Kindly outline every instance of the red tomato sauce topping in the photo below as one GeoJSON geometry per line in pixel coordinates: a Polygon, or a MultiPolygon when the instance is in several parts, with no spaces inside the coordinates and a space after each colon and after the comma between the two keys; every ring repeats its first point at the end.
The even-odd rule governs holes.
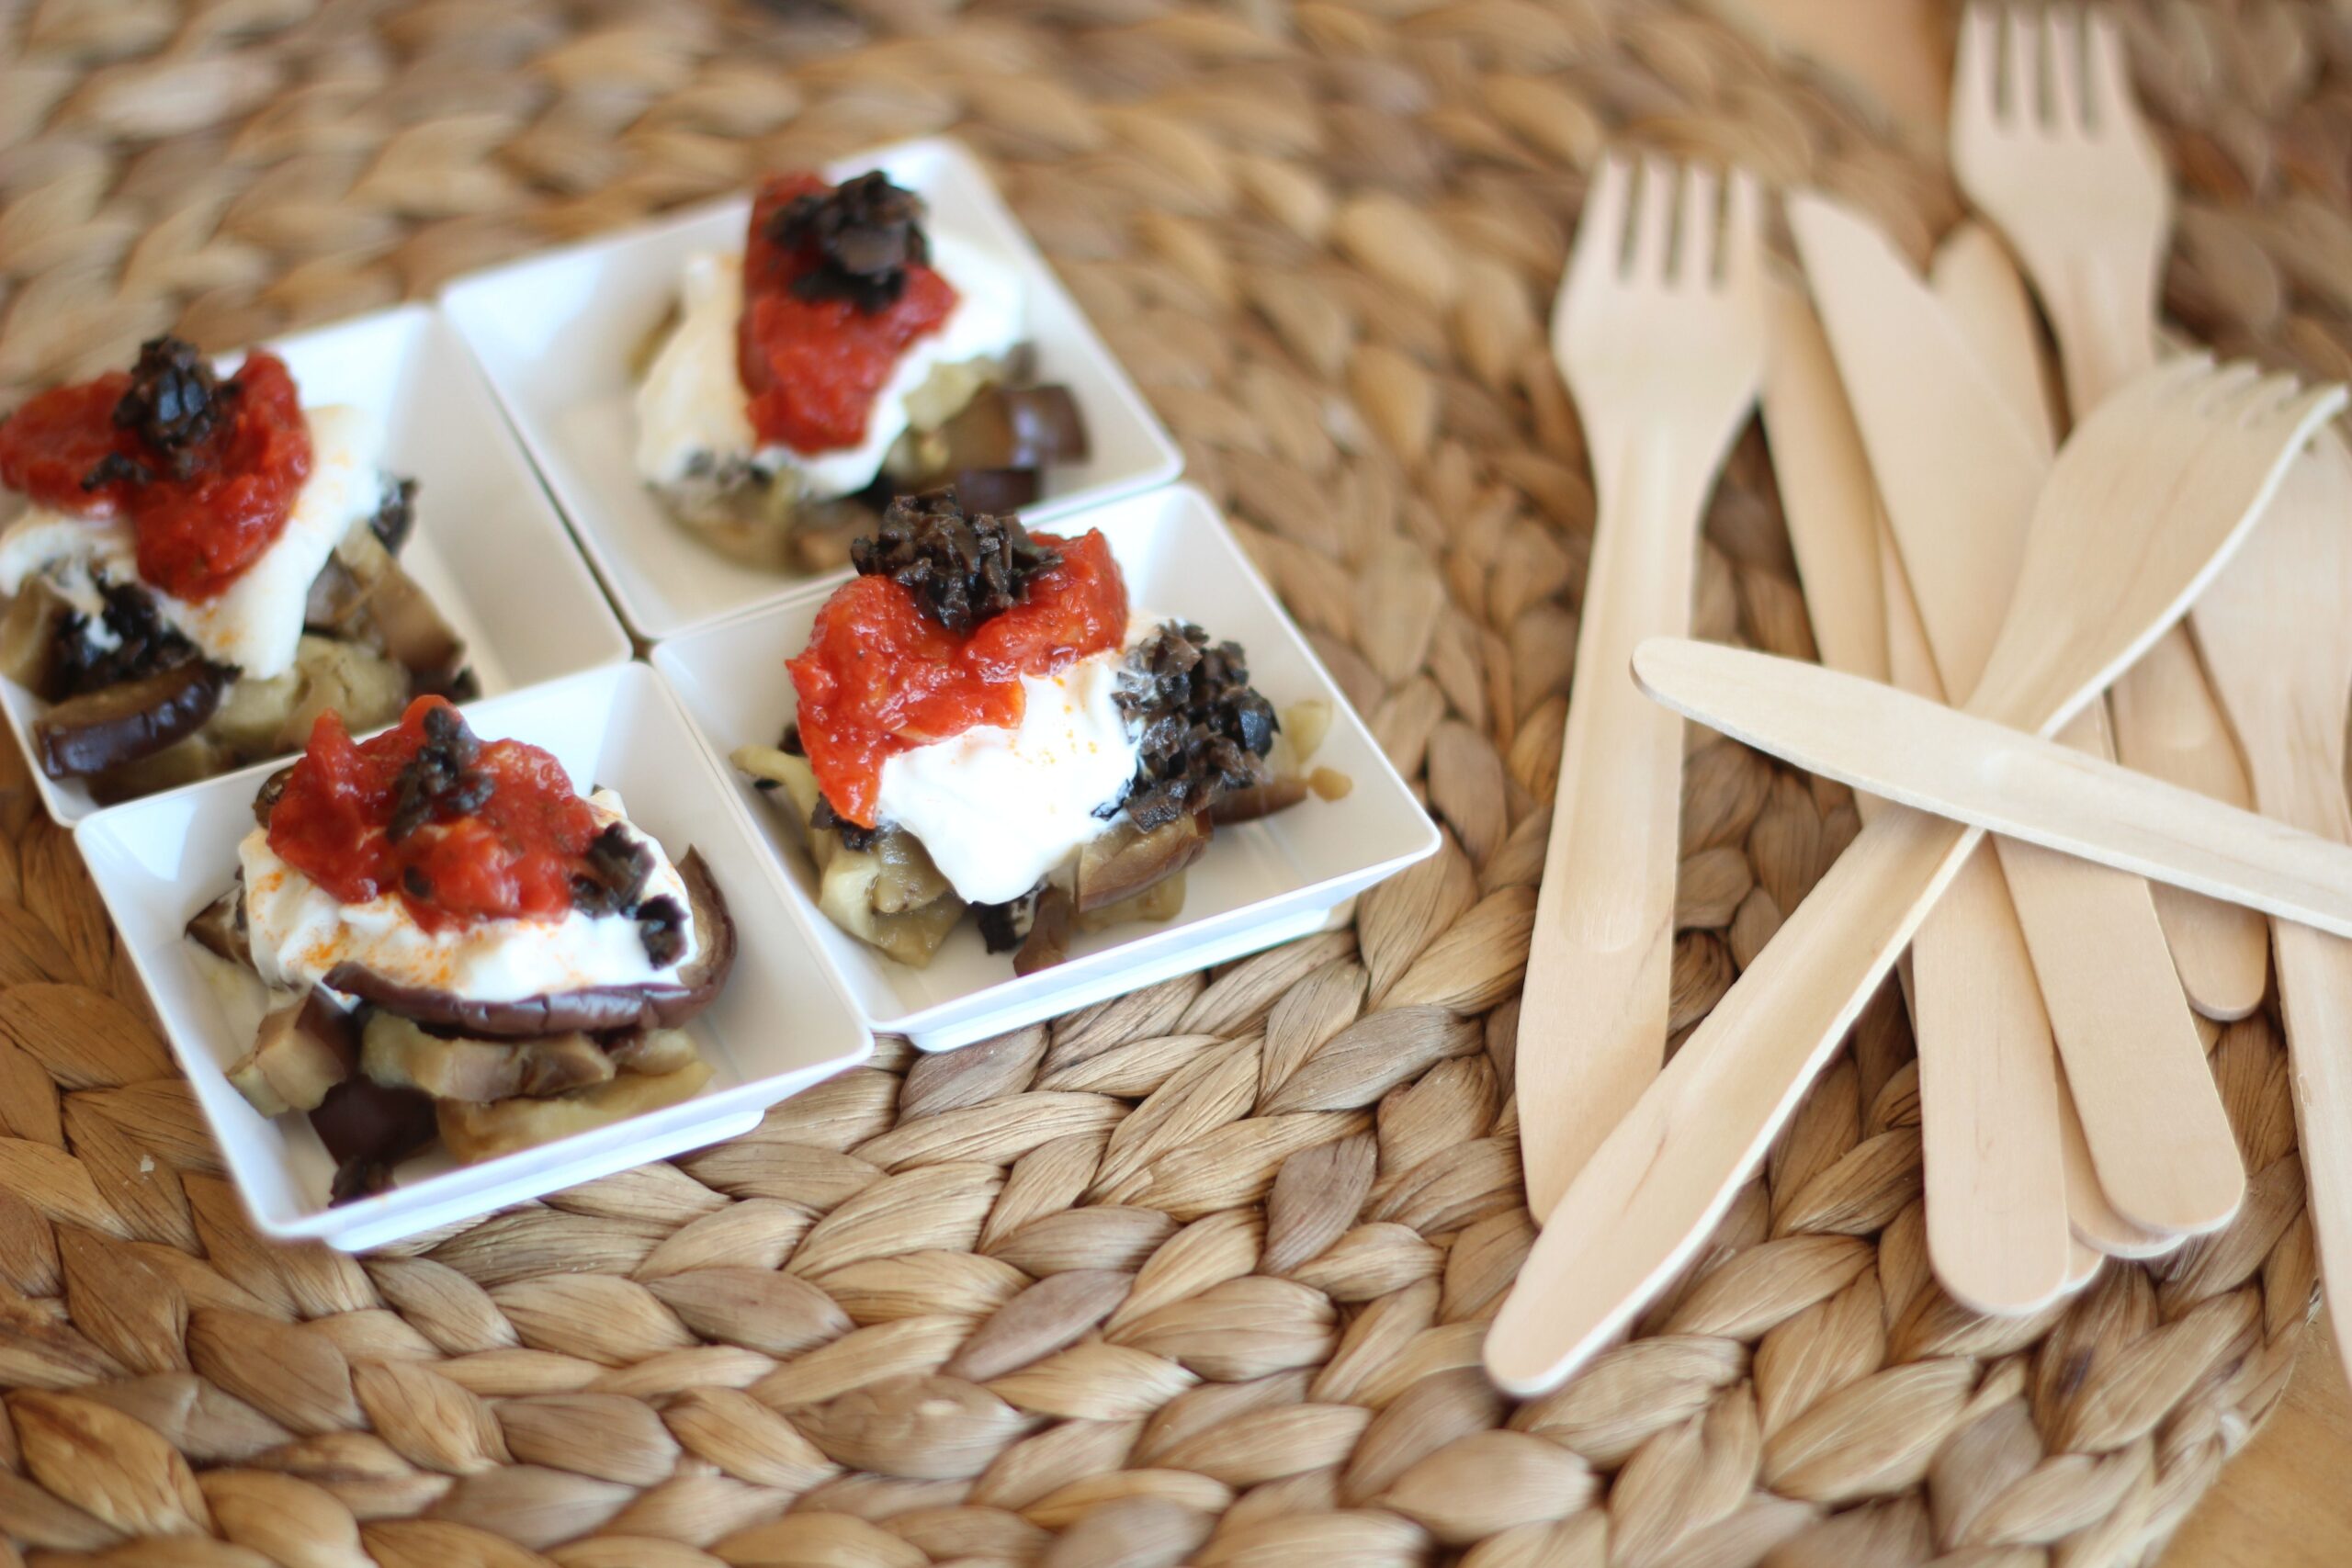
{"type": "Polygon", "coordinates": [[[135,431],[115,425],[112,413],[131,378],[121,371],[40,394],[0,424],[0,482],[53,511],[93,519],[127,514],[135,528],[138,571],[143,581],[184,602],[206,602],[225,591],[281,535],[313,461],[311,439],[293,379],[281,359],[255,350],[225,386],[238,387],[232,413],[198,450],[193,471],[184,479],[160,470],[135,431]],[[111,453],[159,470],[148,483],[119,479],[85,491],[82,480],[111,453]]]}
{"type": "Polygon", "coordinates": [[[821,263],[813,244],[786,250],[768,235],[772,219],[798,196],[825,193],[832,187],[812,174],[774,177],[762,187],[753,206],[743,266],[744,307],[738,328],[738,375],[747,393],[749,419],[761,440],[807,454],[855,446],[865,439],[871,408],[910,344],[939,329],[958,301],[955,288],[929,265],[909,265],[904,291],[896,301],[870,314],[847,299],[803,299],[791,292],[792,282],[821,263]]]}
{"type": "Polygon", "coordinates": [[[466,766],[487,775],[493,787],[479,808],[447,821],[432,816],[396,841],[388,834],[401,795],[401,773],[427,744],[426,715],[451,705],[436,695],[413,701],[396,728],[364,741],[354,741],[335,711],[322,712],[269,818],[268,842],[277,854],[339,900],[355,905],[396,891],[413,919],[428,931],[494,918],[559,920],[571,906],[571,882],[600,827],[554,755],[512,739],[483,742],[466,766]]]}
{"type": "Polygon", "coordinates": [[[1123,645],[1129,616],[1125,581],[1099,530],[1070,541],[1035,533],[1035,541],[1060,552],[1060,564],[1031,580],[1027,601],[987,620],[961,639],[922,613],[912,592],[888,576],[860,576],[842,585],[819,611],[807,649],[787,663],[798,698],[798,728],[811,767],[825,797],[839,816],[862,827],[875,827],[883,763],[892,755],[984,725],[1009,728],[1018,725],[1026,706],[1022,677],[1048,675],[1083,657],[1123,645]]]}

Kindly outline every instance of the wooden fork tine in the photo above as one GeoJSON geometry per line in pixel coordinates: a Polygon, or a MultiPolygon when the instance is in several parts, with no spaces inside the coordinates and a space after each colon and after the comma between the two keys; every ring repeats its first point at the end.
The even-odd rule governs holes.
{"type": "Polygon", "coordinates": [[[2304,391],[2267,415],[2265,423],[2291,426],[2301,424],[2311,418],[2313,410],[2339,399],[2342,389],[2338,387],[2324,385],[2304,391]]]}
{"type": "Polygon", "coordinates": [[[1967,7],[1959,34],[1955,68],[1956,85],[1955,100],[1972,118],[1985,122],[1996,122],[2000,119],[1998,68],[2001,12],[1987,0],[1976,0],[1967,7]]]}
{"type": "Polygon", "coordinates": [[[2195,412],[2217,421],[2232,417],[2232,412],[2242,405],[2242,400],[2263,378],[2260,367],[2247,361],[2233,361],[2208,374],[2194,394],[2195,412]]]}
{"type": "Polygon", "coordinates": [[[1726,231],[1722,243],[1724,283],[1728,289],[1738,290],[1760,285],[1762,265],[1762,227],[1760,186],[1753,173],[1736,165],[1730,172],[1724,218],[1726,231]]]}
{"type": "Polygon", "coordinates": [[[1681,170],[1680,211],[1672,280],[1678,287],[1699,288],[1708,288],[1713,276],[1719,227],[1717,220],[1718,185],[1713,170],[1698,164],[1685,164],[1681,170]]]}
{"type": "Polygon", "coordinates": [[[2004,6],[2003,29],[2007,120],[2013,128],[2030,131],[2043,126],[2041,92],[2041,52],[2034,21],[2013,6],[2004,6]]]}
{"type": "Polygon", "coordinates": [[[1632,175],[1627,161],[1614,153],[1604,159],[1588,191],[1578,221],[1572,260],[1562,279],[1555,311],[1564,311],[1572,294],[1603,287],[1620,272],[1624,243],[1632,175]]]}
{"type": "Polygon", "coordinates": [[[2298,403],[2302,386],[2301,378],[2290,373],[2281,372],[2267,375],[2228,404],[2226,413],[2234,426],[2252,431],[2268,425],[2298,403]]]}
{"type": "Polygon", "coordinates": [[[1629,276],[1637,283],[1657,284],[1668,276],[1668,247],[1673,212],[1676,169],[1673,163],[1660,155],[1645,156],[1633,220],[1636,237],[1629,276]]]}
{"type": "Polygon", "coordinates": [[[2083,17],[2073,6],[2052,6],[2043,12],[2041,29],[2043,67],[2049,85],[2052,129],[2063,135],[2082,136],[2087,132],[2083,80],[2084,57],[2079,44],[2083,17]]]}
{"type": "Polygon", "coordinates": [[[2115,134],[2128,129],[2137,122],[2138,112],[2121,38],[2113,15],[2101,7],[2087,14],[2085,26],[2087,63],[2086,76],[2088,103],[2103,134],[2115,134]]]}

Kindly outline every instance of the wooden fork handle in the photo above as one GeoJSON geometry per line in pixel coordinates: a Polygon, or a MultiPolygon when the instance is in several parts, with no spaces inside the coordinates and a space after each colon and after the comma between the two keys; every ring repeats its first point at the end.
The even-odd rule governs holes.
{"type": "MultiPolygon", "coordinates": [[[[2321,1278],[2335,1286],[2352,1280],[2352,941],[2283,920],[2272,923],[2282,1012],[2290,1046],[2290,1069],[2321,1278]]],[[[2352,1313],[2335,1313],[2339,1359],[2352,1366],[2352,1313]]]]}
{"type": "MultiPolygon", "coordinates": [[[[2184,628],[2174,627],[2120,679],[2111,692],[2116,747],[2125,765],[2243,808],[2250,808],[2252,794],[2246,770],[2184,628]]],[[[2120,275],[2084,257],[2052,306],[2072,404],[2079,420],[2116,389],[2156,363],[2153,277],[2120,275]]],[[[2256,913],[2177,888],[2159,886],[2152,890],[2156,912],[2183,990],[2199,1011],[2221,1020],[2243,1017],[2258,1005],[2268,982],[2265,923],[2256,913]]]]}
{"type": "MultiPolygon", "coordinates": [[[[2126,765],[2242,808],[2251,808],[2252,794],[2245,768],[2185,630],[2176,626],[2119,680],[2111,694],[2118,752],[2126,765]]],[[[2268,981],[2264,923],[2255,912],[2174,888],[2154,889],[2155,907],[2183,987],[2199,1010],[2220,1020],[2244,1017],[2258,1006],[2268,981]]]]}
{"type": "Polygon", "coordinates": [[[1523,1168],[1533,1214],[1543,1215],[1658,1069],[1668,1036],[1680,794],[1682,721],[1646,700],[1631,677],[1632,650],[1649,635],[1689,631],[1697,515],[1703,498],[1674,444],[1657,432],[1605,457],[1599,469],[1601,507],[1582,604],[1571,700],[1521,1007],[1516,1061],[1523,1168]]]}
{"type": "Polygon", "coordinates": [[[1891,807],[1880,812],[1834,863],[1713,1013],[1701,1024],[1591,1157],[1546,1223],[1485,1344],[1486,1365],[1499,1387],[1532,1396],[1617,1333],[1702,1247],[1747,1177],[1982,833],[1891,807]]]}

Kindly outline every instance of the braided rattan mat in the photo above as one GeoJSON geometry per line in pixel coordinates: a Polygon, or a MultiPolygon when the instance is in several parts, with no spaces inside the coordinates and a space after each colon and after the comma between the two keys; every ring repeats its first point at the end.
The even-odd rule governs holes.
{"type": "MultiPolygon", "coordinates": [[[[1421,1562],[1460,1551],[1479,1564],[2132,1563],[2153,1552],[2279,1394],[2316,1292],[2280,1041],[2264,1017],[2220,1032],[2213,1058],[2254,1178],[2243,1220],[2154,1269],[2112,1265],[2079,1301],[2024,1323],[1977,1320],[1934,1288],[1922,1253],[1915,1074],[1899,1008],[1881,998],[1686,1283],[1570,1389],[1514,1410],[1476,1371],[1479,1337],[1531,1236],[1516,1168],[1510,1044],[1592,511],[1577,427],[1540,333],[1583,179],[1605,134],[1736,159],[1861,200],[1917,252],[1956,214],[1947,181],[1838,96],[1700,14],[1609,0],[987,1],[728,9],[632,0],[442,0],[412,7],[282,0],[0,0],[0,405],[36,382],[113,364],[172,322],[221,346],[428,290],[455,272],[743,184],[754,172],[953,126],[983,154],[1451,835],[1444,856],[1363,899],[1356,926],[937,1060],[899,1050],[778,1110],[756,1134],[360,1261],[252,1236],[69,847],[14,779],[0,882],[0,1563],[781,1565],[1421,1562]]],[[[2142,91],[2167,127],[2186,191],[2168,303],[2200,335],[2331,376],[2352,370],[2352,19],[2316,2],[2134,12],[2142,91]]],[[[1675,1022],[1700,1019],[1855,829],[1849,799],[1696,733],[1686,784],[1675,1022]]],[[[1712,513],[1698,620],[1705,635],[1810,651],[1767,468],[1751,437],[1712,513]]]]}

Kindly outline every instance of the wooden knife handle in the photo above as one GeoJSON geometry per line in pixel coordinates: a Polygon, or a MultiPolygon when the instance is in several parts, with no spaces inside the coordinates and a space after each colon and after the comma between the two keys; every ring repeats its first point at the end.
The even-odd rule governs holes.
{"type": "Polygon", "coordinates": [[[1553,1211],[1485,1345],[1485,1363],[1498,1385],[1516,1394],[1534,1394],[1617,1332],[1700,1247],[1742,1184],[1982,833],[1915,812],[1882,810],[1829,869],[1731,992],[1690,1037],[1581,1170],[1553,1211]]]}

